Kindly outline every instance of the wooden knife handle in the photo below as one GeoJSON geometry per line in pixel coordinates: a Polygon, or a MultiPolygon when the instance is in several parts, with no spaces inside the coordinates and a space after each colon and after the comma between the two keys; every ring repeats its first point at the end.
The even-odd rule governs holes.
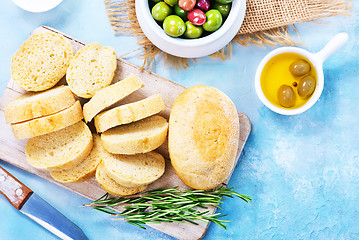
{"type": "Polygon", "coordinates": [[[17,209],[20,210],[22,206],[31,195],[33,192],[32,190],[23,184],[3,168],[0,165],[0,193],[5,196],[10,203],[17,209]]]}

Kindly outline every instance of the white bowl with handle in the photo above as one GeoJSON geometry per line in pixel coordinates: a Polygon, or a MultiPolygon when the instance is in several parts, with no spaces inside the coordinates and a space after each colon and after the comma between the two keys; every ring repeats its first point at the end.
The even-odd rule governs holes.
{"type": "Polygon", "coordinates": [[[255,86],[256,92],[259,98],[263,104],[273,111],[280,114],[287,115],[294,115],[299,114],[307,110],[313,106],[318,100],[323,90],[324,85],[323,62],[331,55],[338,50],[347,42],[348,38],[348,33],[339,33],[332,38],[326,45],[323,49],[318,52],[314,54],[307,51],[301,48],[293,47],[282,47],[274,50],[265,56],[259,65],[256,72],[255,79],[255,86]],[[309,100],[305,104],[298,108],[292,109],[287,109],[281,108],[271,103],[265,96],[262,89],[261,84],[261,75],[264,67],[269,60],[278,55],[283,53],[295,53],[300,55],[309,60],[312,64],[316,72],[317,77],[315,90],[309,100]]]}
{"type": "Polygon", "coordinates": [[[167,35],[164,31],[161,26],[158,25],[151,15],[151,10],[149,6],[148,0],[136,0],[135,3],[136,13],[137,19],[142,30],[148,39],[156,46],[163,51],[172,55],[185,58],[196,58],[210,55],[226,46],[235,36],[239,30],[244,19],[246,7],[246,0],[234,0],[229,14],[227,18],[219,29],[207,36],[196,39],[192,39],[174,38],[167,35]]]}

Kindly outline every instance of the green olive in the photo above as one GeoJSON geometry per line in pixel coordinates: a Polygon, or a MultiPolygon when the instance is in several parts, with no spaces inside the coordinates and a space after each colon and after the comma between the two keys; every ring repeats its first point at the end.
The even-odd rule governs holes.
{"type": "Polygon", "coordinates": [[[232,2],[234,0],[214,0],[217,2],[223,4],[227,4],[232,2]]]}
{"type": "Polygon", "coordinates": [[[222,4],[217,2],[213,2],[211,6],[213,9],[217,9],[221,14],[224,20],[225,19],[228,17],[231,7],[231,4],[222,4]]]}
{"type": "Polygon", "coordinates": [[[184,34],[185,30],[186,30],[186,26],[184,22],[179,16],[175,15],[171,15],[167,17],[166,17],[163,23],[163,28],[166,34],[173,37],[178,37],[184,34]]]}
{"type": "Polygon", "coordinates": [[[171,14],[172,10],[165,2],[159,2],[153,7],[151,12],[154,19],[158,21],[162,21],[168,16],[171,14]]]}
{"type": "Polygon", "coordinates": [[[211,32],[218,30],[221,26],[223,21],[221,13],[217,10],[216,9],[212,9],[208,11],[205,13],[207,20],[203,25],[204,30],[211,32]]]}
{"type": "Polygon", "coordinates": [[[277,95],[278,101],[280,105],[286,108],[290,108],[290,107],[294,106],[295,102],[295,95],[293,90],[291,86],[286,85],[282,85],[278,90],[277,95]]]}
{"type": "Polygon", "coordinates": [[[203,31],[203,27],[201,26],[197,26],[193,25],[190,21],[186,21],[186,30],[184,34],[184,37],[191,39],[195,39],[200,37],[202,35],[203,31]]]}
{"type": "Polygon", "coordinates": [[[310,76],[305,76],[307,77],[303,77],[299,82],[297,92],[298,90],[298,95],[303,98],[307,98],[308,97],[313,93],[315,88],[316,82],[314,78],[310,76]]]}
{"type": "Polygon", "coordinates": [[[187,19],[187,12],[179,7],[177,3],[174,7],[174,11],[177,16],[181,17],[183,21],[186,21],[187,19]]]}
{"type": "Polygon", "coordinates": [[[165,0],[163,1],[172,7],[177,4],[178,4],[178,0],[165,0]]]}
{"type": "Polygon", "coordinates": [[[311,69],[311,68],[310,64],[306,61],[301,59],[297,59],[299,60],[295,60],[289,67],[289,71],[295,76],[298,77],[303,76],[308,73],[311,69]]]}

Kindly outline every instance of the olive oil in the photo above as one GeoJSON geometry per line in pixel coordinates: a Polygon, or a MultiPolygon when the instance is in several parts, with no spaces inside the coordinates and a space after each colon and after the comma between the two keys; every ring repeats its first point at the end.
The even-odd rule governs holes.
{"type": "Polygon", "coordinates": [[[300,107],[306,103],[310,99],[311,95],[305,98],[300,97],[298,93],[298,85],[300,81],[303,77],[310,76],[317,80],[316,72],[313,66],[308,59],[301,55],[294,53],[283,53],[275,56],[268,61],[264,67],[261,76],[261,87],[266,98],[273,104],[278,107],[285,109],[295,109],[300,107]],[[278,91],[282,85],[286,85],[290,86],[293,90],[294,94],[294,105],[290,107],[284,107],[279,103],[278,96],[278,91]],[[299,77],[295,76],[291,73],[289,69],[291,64],[295,61],[300,59],[304,60],[310,64],[310,69],[309,73],[299,77]]]}

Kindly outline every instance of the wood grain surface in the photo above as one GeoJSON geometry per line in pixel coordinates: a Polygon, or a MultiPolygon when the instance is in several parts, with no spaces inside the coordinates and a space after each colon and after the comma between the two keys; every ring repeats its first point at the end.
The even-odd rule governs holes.
{"type": "MultiPolygon", "coordinates": [[[[16,140],[12,132],[11,126],[5,122],[4,109],[8,102],[15,97],[25,92],[10,79],[8,84],[0,101],[0,159],[70,190],[91,200],[99,199],[105,192],[93,178],[81,183],[72,183],[66,184],[57,182],[53,180],[49,173],[37,170],[28,164],[25,157],[25,146],[28,140],[16,140]]],[[[122,101],[121,104],[137,101],[158,93],[162,95],[166,108],[159,114],[168,119],[172,105],[175,99],[185,88],[153,73],[142,69],[139,67],[121,59],[117,59],[117,68],[113,82],[120,81],[132,73],[138,76],[144,83],[143,88],[133,93],[122,101]]],[[[209,223],[199,222],[199,226],[188,223],[167,223],[155,224],[149,225],[152,227],[167,234],[179,239],[199,239],[203,237],[208,227],[209,223]]],[[[156,150],[166,158],[166,168],[165,173],[161,178],[150,185],[147,190],[158,188],[168,188],[177,186],[181,189],[189,189],[176,175],[168,157],[167,142],[156,150]]],[[[251,130],[250,119],[244,114],[238,111],[240,123],[240,138],[236,163],[242,151],[242,150],[251,130]]],[[[64,35],[71,43],[76,53],[85,44],[68,36],[64,35]]],[[[44,31],[50,31],[59,32],[55,30],[44,26],[34,30],[32,34],[44,31]]],[[[59,84],[64,84],[66,79],[62,79],[59,84]]],[[[214,212],[216,209],[212,207],[209,211],[214,212]]],[[[83,105],[84,100],[80,99],[83,105]]]]}

